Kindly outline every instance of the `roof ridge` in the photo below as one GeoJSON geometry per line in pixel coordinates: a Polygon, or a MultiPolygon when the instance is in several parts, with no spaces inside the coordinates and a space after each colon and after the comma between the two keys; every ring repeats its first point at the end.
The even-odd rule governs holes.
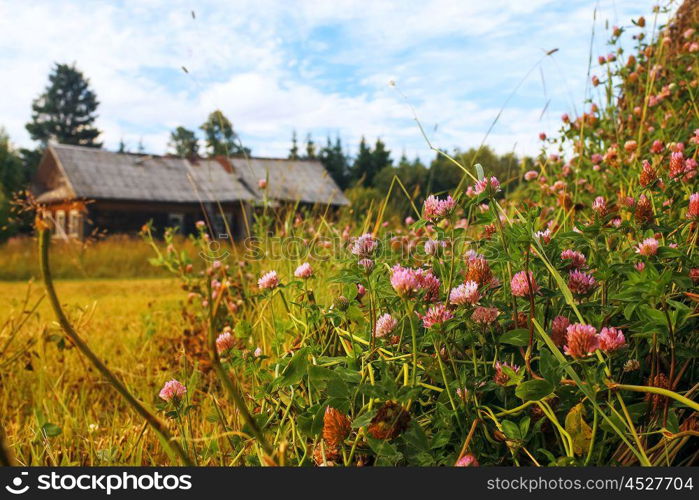
{"type": "MultiPolygon", "coordinates": [[[[143,157],[162,158],[175,158],[189,161],[188,158],[170,154],[142,153],[126,151],[122,152],[82,145],[68,144],[52,141],[47,145],[50,147],[67,148],[88,151],[106,153],[117,155],[123,155],[143,157]]],[[[263,156],[250,156],[246,157],[236,156],[227,156],[226,159],[239,161],[254,160],[276,161],[283,162],[296,162],[323,163],[318,159],[302,159],[278,158],[263,156]]],[[[215,157],[205,157],[198,157],[199,160],[211,160],[215,161],[215,157]]]]}

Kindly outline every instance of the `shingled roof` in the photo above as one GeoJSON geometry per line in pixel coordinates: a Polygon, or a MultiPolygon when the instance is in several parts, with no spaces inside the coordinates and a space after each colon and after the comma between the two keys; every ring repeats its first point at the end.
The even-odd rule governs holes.
{"type": "Polygon", "coordinates": [[[258,180],[263,179],[268,179],[266,190],[269,197],[276,200],[293,201],[315,204],[349,205],[349,202],[320,162],[304,160],[288,160],[257,158],[232,158],[231,163],[246,185],[250,187],[258,197],[263,197],[264,193],[258,188],[258,180]]]}
{"type": "Polygon", "coordinates": [[[219,201],[224,202],[261,200],[262,196],[257,187],[258,179],[269,177],[269,198],[281,201],[344,205],[349,203],[320,162],[259,159],[199,159],[192,161],[182,158],[118,153],[92,148],[51,143],[45,155],[52,155],[59,172],[51,185],[35,186],[38,202],[45,203],[68,199],[121,200],[183,203],[219,201]]]}

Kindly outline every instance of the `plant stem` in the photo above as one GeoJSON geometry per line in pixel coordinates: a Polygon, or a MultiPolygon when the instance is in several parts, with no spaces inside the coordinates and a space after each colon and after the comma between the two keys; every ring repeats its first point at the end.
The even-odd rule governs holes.
{"type": "MultiPolygon", "coordinates": [[[[245,422],[249,426],[252,433],[260,444],[267,455],[271,459],[274,450],[269,444],[247,407],[243,396],[221,364],[220,357],[216,345],[216,332],[214,328],[214,322],[213,307],[209,307],[209,347],[212,364],[217,375],[245,422]]],[[[212,291],[209,288],[209,297],[212,291]]]]}
{"type": "Polygon", "coordinates": [[[629,385],[625,384],[609,383],[608,386],[611,389],[615,389],[626,390],[636,392],[653,393],[671,398],[699,412],[699,404],[673,391],[657,387],[647,386],[629,385]]]}
{"type": "Polygon", "coordinates": [[[77,348],[107,380],[137,413],[145,420],[171,449],[179,456],[184,465],[192,466],[190,458],[180,445],[174,440],[167,427],[160,419],[149,411],[138,399],[133,396],[125,386],[91,350],[74,329],[72,325],[65,315],[58,299],[54,286],[49,264],[49,248],[51,235],[49,230],[42,222],[37,222],[37,228],[39,232],[39,248],[41,273],[51,306],[61,327],[68,338],[77,348]]]}

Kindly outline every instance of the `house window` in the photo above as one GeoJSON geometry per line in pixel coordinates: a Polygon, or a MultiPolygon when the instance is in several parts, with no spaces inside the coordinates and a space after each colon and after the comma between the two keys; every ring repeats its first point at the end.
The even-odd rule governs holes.
{"type": "Polygon", "coordinates": [[[78,210],[72,210],[69,212],[68,225],[68,236],[75,238],[82,238],[82,213],[78,210]]]}
{"type": "Polygon", "coordinates": [[[66,229],[65,225],[66,219],[64,210],[57,210],[55,213],[55,220],[54,235],[61,237],[66,237],[66,229]]]}
{"type": "Polygon", "coordinates": [[[216,235],[218,239],[228,239],[230,236],[228,232],[230,226],[229,222],[229,214],[223,214],[218,212],[213,215],[212,220],[213,230],[216,235]]]}
{"type": "Polygon", "coordinates": [[[183,226],[184,219],[184,215],[180,213],[171,213],[169,214],[168,215],[168,227],[176,228],[181,229],[183,226]]]}

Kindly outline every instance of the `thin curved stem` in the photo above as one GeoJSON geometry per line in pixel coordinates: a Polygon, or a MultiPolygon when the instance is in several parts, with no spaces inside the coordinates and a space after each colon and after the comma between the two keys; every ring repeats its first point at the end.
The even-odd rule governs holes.
{"type": "Polygon", "coordinates": [[[40,268],[49,301],[59,323],[65,334],[77,348],[107,380],[127,402],[153,429],[167,446],[179,456],[183,464],[189,466],[193,465],[191,459],[178,442],[174,440],[165,423],[147,409],[106,366],[92,351],[75,330],[63,311],[54,287],[49,262],[50,232],[40,220],[37,224],[39,235],[40,268]]]}
{"type": "Polygon", "coordinates": [[[608,386],[611,389],[615,389],[626,390],[636,392],[651,393],[661,395],[675,400],[699,412],[699,403],[691,400],[673,391],[657,387],[647,386],[629,385],[625,384],[609,383],[608,386]]]}

